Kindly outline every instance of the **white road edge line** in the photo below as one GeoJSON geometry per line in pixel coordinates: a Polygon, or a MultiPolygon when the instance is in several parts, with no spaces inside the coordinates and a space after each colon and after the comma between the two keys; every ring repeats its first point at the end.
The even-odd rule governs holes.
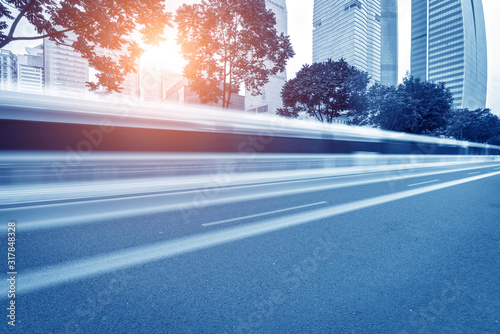
{"type": "Polygon", "coordinates": [[[477,172],[472,172],[468,173],[468,175],[472,175],[480,173],[479,171],[475,171],[477,172]]]}
{"type": "MultiPolygon", "coordinates": [[[[375,197],[371,198],[309,211],[301,213],[292,214],[262,221],[218,230],[188,237],[113,252],[105,255],[95,256],[80,260],[76,260],[29,271],[25,271],[18,276],[24,282],[17,292],[23,294],[98,275],[106,274],[111,272],[149,263],[187,253],[196,251],[295,226],[379,205],[458,185],[494,176],[500,175],[500,171],[442,183],[375,197]]],[[[0,285],[1,291],[7,291],[8,282],[4,280],[0,285]]],[[[8,294],[0,294],[0,299],[5,299],[8,294]]]]}
{"type": "Polygon", "coordinates": [[[411,187],[413,187],[414,186],[426,184],[436,182],[440,181],[438,180],[440,179],[436,179],[434,180],[423,182],[412,184],[406,186],[411,187]]]}
{"type": "Polygon", "coordinates": [[[273,214],[278,213],[294,210],[304,208],[325,204],[329,203],[326,201],[321,201],[323,202],[318,202],[305,205],[297,206],[283,209],[277,210],[251,215],[228,219],[209,223],[205,223],[201,225],[206,227],[210,226],[222,224],[250,218],[259,217],[273,214]]]}

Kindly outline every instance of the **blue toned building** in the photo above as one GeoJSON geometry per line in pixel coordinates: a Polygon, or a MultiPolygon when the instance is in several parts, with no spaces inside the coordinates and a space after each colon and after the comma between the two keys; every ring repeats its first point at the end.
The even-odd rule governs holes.
{"type": "Polygon", "coordinates": [[[0,49],[0,90],[8,90],[12,91],[17,89],[17,63],[18,59],[17,56],[10,51],[5,49],[0,49]]]}
{"type": "Polygon", "coordinates": [[[340,0],[336,1],[328,0],[315,0],[313,15],[313,62],[324,62],[330,59],[336,61],[343,57],[350,64],[363,71],[368,72],[372,82],[380,82],[381,33],[381,15],[380,0],[340,0]]]}
{"type": "Polygon", "coordinates": [[[313,16],[313,62],[323,62],[329,59],[336,60],[343,58],[350,64],[369,74],[372,83],[379,82],[389,85],[396,85],[398,81],[398,5],[397,0],[315,0],[313,16]]]}
{"type": "Polygon", "coordinates": [[[411,74],[426,80],[437,82],[444,82],[453,94],[455,108],[484,108],[486,103],[487,85],[487,52],[484,14],[481,0],[412,0],[411,63],[411,74]]]}
{"type": "Polygon", "coordinates": [[[386,85],[397,85],[398,81],[398,0],[381,0],[381,63],[380,67],[381,75],[380,83],[386,85]]]}
{"type": "Polygon", "coordinates": [[[27,47],[25,48],[26,54],[22,55],[18,55],[18,91],[21,92],[35,94],[42,94],[44,89],[44,79],[43,56],[44,51],[43,48],[43,43],[33,48],[27,47]]]}

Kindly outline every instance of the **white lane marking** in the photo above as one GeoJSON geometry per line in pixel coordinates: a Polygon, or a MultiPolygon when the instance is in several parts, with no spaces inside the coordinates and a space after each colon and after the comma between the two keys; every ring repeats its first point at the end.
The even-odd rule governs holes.
{"type": "Polygon", "coordinates": [[[408,187],[412,187],[414,186],[426,184],[436,182],[440,180],[438,179],[433,180],[424,182],[417,183],[408,185],[408,187]]]}
{"type": "MultiPolygon", "coordinates": [[[[17,292],[23,294],[69,282],[136,266],[211,247],[287,228],[378,205],[466,183],[494,176],[500,175],[500,171],[447,182],[357,201],[314,210],[306,212],[287,215],[258,222],[219,230],[169,241],[113,252],[109,254],[72,261],[61,264],[24,272],[19,274],[19,278],[23,280],[23,284],[19,288],[17,292]]],[[[4,279],[0,284],[1,291],[7,291],[7,283],[4,279]]],[[[0,299],[5,299],[8,294],[0,294],[0,299]]]]}
{"type": "MultiPolygon", "coordinates": [[[[393,182],[410,178],[423,177],[464,171],[493,166],[484,166],[408,175],[399,175],[399,173],[407,173],[407,170],[396,172],[392,175],[388,175],[369,180],[351,181],[314,186],[307,185],[290,189],[270,191],[248,194],[244,193],[230,196],[220,196],[213,198],[204,197],[203,189],[199,189],[180,192],[194,194],[193,198],[185,202],[168,201],[161,204],[143,205],[139,207],[120,205],[124,198],[91,200],[79,203],[63,203],[33,206],[28,208],[14,208],[0,209],[0,213],[6,213],[24,223],[19,226],[19,230],[28,231],[47,229],[90,223],[98,220],[115,219],[146,214],[176,210],[189,210],[224,204],[267,198],[272,198],[287,195],[298,194],[373,184],[383,182],[393,182]],[[52,208],[65,208],[67,213],[50,216],[50,214],[39,215],[38,209],[48,210],[52,208]],[[86,210],[84,215],[77,209],[89,204],[96,205],[90,210],[86,210]],[[97,205],[113,205],[115,209],[111,210],[107,207],[101,208],[97,205]],[[73,215],[69,212],[79,212],[73,215]]],[[[260,185],[232,186],[229,190],[256,188],[260,185]]],[[[125,200],[133,198],[153,198],[166,195],[142,195],[125,198],[125,200]]]]}
{"type": "Polygon", "coordinates": [[[327,204],[329,202],[323,201],[322,202],[312,203],[310,204],[293,207],[277,210],[262,213],[235,218],[223,220],[210,223],[205,223],[201,225],[203,226],[210,226],[222,224],[250,218],[259,217],[273,214],[283,212],[299,209],[323,204],[327,204]]]}
{"type": "Polygon", "coordinates": [[[469,175],[472,175],[480,173],[479,171],[475,172],[471,172],[467,174],[469,175]]]}

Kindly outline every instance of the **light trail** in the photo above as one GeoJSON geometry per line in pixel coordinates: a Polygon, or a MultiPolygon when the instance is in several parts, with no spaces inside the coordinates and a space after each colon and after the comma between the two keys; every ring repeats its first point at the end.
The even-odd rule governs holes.
{"type": "MultiPolygon", "coordinates": [[[[18,225],[18,230],[23,232],[90,223],[100,220],[115,219],[146,214],[179,210],[188,210],[196,208],[195,198],[204,188],[199,188],[191,190],[186,189],[180,192],[176,192],[174,197],[167,201],[163,200],[156,204],[145,204],[135,207],[133,202],[137,199],[151,199],[160,198],[166,194],[142,195],[132,195],[126,198],[116,198],[93,200],[82,202],[42,205],[38,206],[0,209],[1,213],[15,216],[17,220],[24,223],[18,225]],[[191,195],[188,200],[180,198],[180,194],[191,195]],[[126,206],[122,204],[124,200],[130,200],[126,206]],[[93,205],[91,209],[84,209],[89,205],[93,205]]],[[[372,179],[364,180],[346,181],[312,186],[305,184],[298,187],[297,180],[291,180],[290,186],[279,190],[271,191],[256,191],[252,194],[247,191],[257,187],[276,184],[272,182],[266,183],[248,184],[248,179],[240,175],[237,185],[220,186],[219,190],[223,191],[246,189],[240,193],[229,196],[220,195],[213,198],[207,198],[202,207],[283,196],[366,185],[384,182],[393,182],[413,178],[438,175],[443,174],[492,167],[497,165],[483,166],[405,175],[400,174],[377,176],[372,179]]],[[[283,179],[278,183],[285,187],[287,179],[283,179]]],[[[400,173],[410,172],[399,170],[400,173]]],[[[78,192],[74,187],[72,192],[78,192]]],[[[101,183],[99,187],[105,187],[101,183]]]]}

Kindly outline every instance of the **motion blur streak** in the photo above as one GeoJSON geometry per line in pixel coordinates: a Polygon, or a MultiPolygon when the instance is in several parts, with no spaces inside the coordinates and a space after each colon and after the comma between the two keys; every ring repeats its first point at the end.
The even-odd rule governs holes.
{"type": "MultiPolygon", "coordinates": [[[[25,232],[94,222],[98,220],[113,219],[174,210],[192,209],[194,194],[200,191],[199,187],[172,192],[168,200],[161,200],[158,205],[152,199],[159,199],[169,195],[168,192],[150,195],[137,193],[129,196],[133,200],[150,198],[152,203],[143,203],[139,204],[129,201],[126,205],[122,205],[125,198],[92,199],[95,193],[87,192],[88,200],[81,202],[62,203],[0,209],[0,212],[14,216],[23,223],[18,226],[19,231],[25,232]],[[93,205],[90,209],[88,205],[93,205]]],[[[377,175],[369,179],[335,182],[335,176],[320,174],[326,183],[320,186],[312,186],[300,183],[312,178],[314,174],[305,173],[300,180],[297,174],[276,173],[274,178],[260,178],[260,183],[252,183],[259,179],[245,178],[249,175],[240,175],[234,176],[234,180],[220,188],[221,192],[216,198],[206,198],[203,204],[204,207],[214,205],[225,204],[288,195],[342,188],[419,177],[487,168],[497,165],[484,165],[486,166],[451,169],[443,171],[415,174],[411,173],[400,175],[377,175]],[[278,182],[284,187],[279,190],[269,191],[263,191],[257,186],[264,185],[271,185],[278,182]],[[236,190],[226,195],[222,191],[223,189],[236,190]],[[239,190],[248,190],[252,188],[256,190],[252,192],[239,190]]],[[[123,185],[129,185],[128,191],[132,190],[129,183],[123,181],[123,185]]],[[[388,171],[384,168],[371,171],[388,171]]],[[[395,171],[400,170],[401,166],[396,166],[395,171]]],[[[73,184],[71,194],[76,190],[73,184]]],[[[140,190],[145,191],[141,186],[140,190]]],[[[79,193],[84,194],[80,189],[79,193]]],[[[320,175],[316,174],[316,178],[320,175]]]]}
{"type": "MultiPolygon", "coordinates": [[[[51,287],[68,282],[114,271],[199,250],[242,239],[252,237],[290,227],[386,203],[474,181],[498,175],[500,172],[490,173],[396,193],[329,207],[262,221],[241,226],[179,239],[144,247],[139,247],[123,251],[115,252],[110,254],[67,263],[29,272],[21,273],[19,279],[23,282],[18,292],[24,294],[51,287]]],[[[2,282],[2,291],[7,291],[7,281],[2,282]]],[[[7,294],[3,294],[1,298],[6,298],[7,294]]]]}

